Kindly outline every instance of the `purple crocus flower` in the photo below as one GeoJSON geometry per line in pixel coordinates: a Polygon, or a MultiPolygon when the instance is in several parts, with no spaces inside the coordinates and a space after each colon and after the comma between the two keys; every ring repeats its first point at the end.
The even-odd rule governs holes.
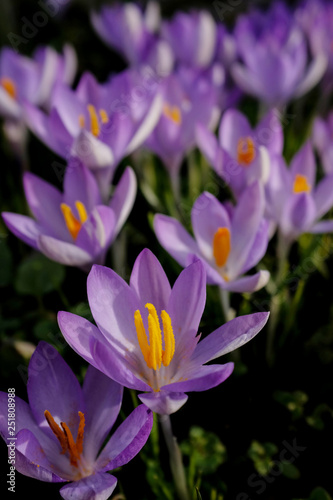
{"type": "Polygon", "coordinates": [[[185,156],[195,145],[195,127],[198,122],[204,123],[208,128],[214,128],[220,113],[218,99],[218,94],[223,82],[224,74],[219,72],[219,68],[215,68],[219,75],[212,69],[205,72],[184,66],[164,80],[165,88],[163,111],[159,121],[145,143],[147,147],[160,157],[173,179],[177,178],[180,166],[185,156]],[[216,81],[217,76],[221,77],[216,81]]]}
{"type": "Polygon", "coordinates": [[[75,91],[65,86],[58,86],[53,97],[51,110],[48,116],[37,108],[30,105],[26,105],[26,120],[31,130],[47,145],[56,153],[67,160],[72,156],[77,157],[94,172],[105,199],[104,188],[109,186],[115,169],[119,162],[143,143],[159,119],[162,108],[161,86],[155,81],[146,80],[142,74],[134,70],[127,70],[115,76],[106,84],[98,84],[92,75],[88,73],[83,75],[75,91]]]}
{"type": "Polygon", "coordinates": [[[316,162],[310,141],[307,141],[293,158],[288,169],[281,155],[274,157],[271,162],[271,174],[266,189],[266,215],[277,227],[286,244],[295,240],[303,233],[324,233],[333,231],[333,220],[320,221],[321,217],[333,206],[333,174],[327,175],[316,184],[316,162]]]}
{"type": "Polygon", "coordinates": [[[93,263],[103,263],[107,250],[115,238],[126,219],[132,207],[136,193],[136,180],[133,172],[129,167],[123,175],[108,206],[103,205],[98,187],[92,173],[82,164],[76,160],[72,160],[66,168],[64,179],[64,192],[62,193],[52,185],[48,183],[31,173],[24,173],[24,190],[29,207],[35,219],[28,216],[5,212],[2,215],[7,227],[27,244],[40,251],[51,259],[66,265],[75,266],[88,270],[93,263]]]}
{"type": "Polygon", "coordinates": [[[160,263],[148,249],[144,249],[136,259],[132,272],[129,285],[112,270],[101,266],[94,266],[88,276],[87,287],[89,304],[97,327],[82,317],[66,312],[59,312],[58,317],[59,326],[66,340],[77,353],[108,376],[125,386],[145,393],[138,396],[150,409],[159,414],[170,414],[178,410],[186,401],[188,391],[203,391],[216,386],[225,380],[233,371],[233,363],[206,365],[204,364],[239,347],[255,336],[264,326],[268,318],[268,313],[258,313],[237,318],[222,326],[199,342],[200,337],[197,333],[206,300],[206,278],[203,264],[198,260],[182,271],[172,288],[160,263]]]}
{"type": "Polygon", "coordinates": [[[10,436],[8,426],[8,401],[9,393],[0,392],[0,433],[11,451],[15,446],[15,469],[25,475],[45,482],[60,483],[67,482],[60,490],[61,497],[65,499],[107,500],[116,486],[117,480],[114,476],[106,473],[129,462],[141,449],[147,441],[153,424],[152,412],[143,405],[138,406],[117,429],[100,452],[102,446],[117,418],[122,403],[123,387],[91,366],[87,370],[82,389],[70,368],[55,348],[45,342],[40,341],[29,363],[27,388],[29,404],[15,395],[15,437],[10,436]]]}
{"type": "Polygon", "coordinates": [[[217,285],[226,290],[234,292],[253,292],[265,286],[269,278],[269,273],[262,270],[251,276],[242,276],[249,270],[255,266],[265,254],[268,243],[268,223],[263,219],[264,207],[264,199],[263,190],[259,182],[255,182],[244,191],[235,207],[226,206],[219,202],[212,194],[205,192],[195,201],[192,209],[191,216],[194,239],[183,227],[177,219],[161,214],[157,214],[154,219],[154,230],[160,243],[181,266],[186,267],[198,257],[205,266],[207,277],[207,283],[217,285]]]}
{"type": "Polygon", "coordinates": [[[105,6],[98,12],[92,12],[91,19],[94,28],[105,43],[118,52],[127,60],[131,67],[139,67],[143,65],[147,65],[154,69],[159,76],[167,76],[172,71],[174,64],[174,56],[168,43],[156,34],[160,26],[160,12],[158,3],[150,1],[144,13],[136,3],[129,2],[124,4],[118,3],[111,6],[105,6]]]}
{"type": "Polygon", "coordinates": [[[283,145],[283,133],[276,109],[269,112],[253,130],[247,119],[239,110],[229,109],[223,113],[219,128],[218,140],[204,125],[198,124],[196,132],[197,143],[199,148],[220,177],[224,179],[230,186],[237,199],[245,188],[255,180],[260,180],[266,183],[269,176],[269,156],[282,153],[283,145]]]}
{"type": "Polygon", "coordinates": [[[217,36],[217,27],[213,17],[208,11],[201,10],[187,13],[183,12],[177,12],[170,21],[163,21],[161,28],[161,35],[171,46],[177,62],[194,68],[207,68],[211,66],[216,52],[217,36]]]}
{"type": "Polygon", "coordinates": [[[326,174],[333,173],[333,140],[332,142],[333,134],[333,112],[330,112],[325,119],[321,117],[316,117],[313,124],[312,137],[312,142],[320,157],[323,168],[326,174]]]}
{"type": "Polygon", "coordinates": [[[232,75],[236,83],[243,91],[260,99],[269,107],[281,107],[292,99],[299,97],[307,92],[319,82],[327,68],[327,57],[322,53],[315,54],[309,62],[308,58],[306,38],[287,6],[281,2],[273,2],[268,11],[254,10],[247,14],[241,16],[237,19],[234,32],[238,49],[240,61],[233,64],[231,68],[232,75]]]}

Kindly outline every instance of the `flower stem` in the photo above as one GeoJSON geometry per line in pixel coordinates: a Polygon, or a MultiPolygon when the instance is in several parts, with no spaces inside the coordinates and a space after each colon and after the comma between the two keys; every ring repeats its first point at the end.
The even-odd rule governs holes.
{"type": "Polygon", "coordinates": [[[170,416],[168,415],[161,415],[160,420],[161,426],[166,443],[169,453],[170,465],[173,478],[177,493],[180,500],[190,500],[187,486],[185,472],[181,452],[176,439],[173,435],[172,430],[170,416]]]}
{"type": "Polygon", "coordinates": [[[224,316],[225,322],[227,322],[235,318],[235,313],[234,309],[231,308],[230,303],[230,294],[228,290],[222,289],[220,286],[219,289],[221,304],[224,316]]]}

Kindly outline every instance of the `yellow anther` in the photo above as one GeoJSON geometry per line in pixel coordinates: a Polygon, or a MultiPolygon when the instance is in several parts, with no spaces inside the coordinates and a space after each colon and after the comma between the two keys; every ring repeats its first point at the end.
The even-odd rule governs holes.
{"type": "Polygon", "coordinates": [[[166,311],[162,309],[161,313],[161,317],[163,326],[164,340],[164,349],[162,353],[162,361],[164,366],[168,366],[172,360],[175,350],[175,340],[174,336],[170,317],[166,311]]]}
{"type": "Polygon", "coordinates": [[[85,422],[85,418],[83,413],[79,411],[78,414],[80,419],[78,431],[76,441],[76,447],[79,455],[81,455],[83,451],[83,444],[84,432],[85,422]]]}
{"type": "Polygon", "coordinates": [[[172,107],[167,104],[166,103],[163,107],[163,111],[164,115],[175,123],[175,124],[180,125],[182,121],[181,111],[180,111],[179,107],[175,106],[172,107]]]}
{"type": "Polygon", "coordinates": [[[296,193],[310,192],[311,190],[311,186],[308,182],[307,177],[300,174],[296,174],[293,187],[293,192],[296,193]]]}
{"type": "Polygon", "coordinates": [[[226,264],[231,248],[231,241],[230,232],[228,228],[224,227],[220,227],[214,234],[213,245],[213,255],[215,259],[215,262],[218,267],[222,267],[226,264]]]}
{"type": "Polygon", "coordinates": [[[81,225],[88,219],[88,217],[86,209],[83,203],[79,201],[76,201],[75,204],[80,219],[81,225]]]}
{"type": "Polygon", "coordinates": [[[3,87],[6,92],[14,99],[18,98],[17,97],[17,91],[16,86],[14,82],[11,78],[5,77],[4,77],[0,79],[0,86],[3,87]]]}
{"type": "Polygon", "coordinates": [[[148,321],[149,343],[147,337],[140,312],[138,309],[134,314],[134,319],[139,345],[145,361],[148,367],[158,371],[163,363],[164,367],[169,365],[173,357],[175,350],[175,341],[170,316],[164,311],[161,312],[161,317],[163,326],[164,342],[164,351],[162,344],[163,344],[162,333],[157,312],[155,308],[152,304],[148,303],[144,306],[148,309],[148,321]]]}
{"type": "Polygon", "coordinates": [[[250,137],[245,137],[247,138],[241,138],[238,140],[237,149],[237,159],[238,163],[244,166],[247,166],[251,164],[255,158],[256,155],[254,142],[253,141],[250,137]]]}
{"type": "Polygon", "coordinates": [[[79,121],[79,125],[81,128],[85,128],[85,118],[83,114],[80,114],[78,119],[79,121]]]}
{"type": "Polygon", "coordinates": [[[91,132],[95,137],[98,137],[100,130],[99,124],[98,115],[94,106],[90,104],[90,105],[87,106],[88,111],[90,116],[90,120],[91,132]]]}
{"type": "Polygon", "coordinates": [[[102,123],[107,123],[109,122],[109,118],[106,111],[103,109],[102,108],[99,112],[102,123]]]}

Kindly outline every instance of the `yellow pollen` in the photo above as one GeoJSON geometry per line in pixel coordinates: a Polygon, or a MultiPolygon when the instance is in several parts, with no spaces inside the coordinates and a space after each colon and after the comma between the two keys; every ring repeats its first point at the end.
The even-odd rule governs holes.
{"type": "Polygon", "coordinates": [[[91,133],[96,137],[98,137],[100,131],[99,124],[98,115],[94,106],[90,104],[87,107],[90,117],[91,133]]]}
{"type": "Polygon", "coordinates": [[[255,158],[256,155],[254,142],[253,141],[250,137],[245,137],[247,138],[241,138],[238,140],[237,149],[237,159],[238,163],[244,166],[247,166],[251,164],[255,158]]]}
{"type": "Polygon", "coordinates": [[[76,442],[74,440],[71,432],[69,428],[65,422],[61,422],[61,427],[56,423],[51,414],[48,410],[45,410],[44,415],[51,429],[59,441],[62,448],[61,454],[67,453],[68,451],[71,465],[77,467],[83,450],[83,440],[84,434],[85,418],[83,413],[79,411],[78,414],[80,419],[76,442]]]}
{"type": "Polygon", "coordinates": [[[164,346],[164,351],[162,345],[162,333],[156,308],[152,304],[148,303],[144,306],[148,309],[148,321],[149,343],[147,337],[140,312],[139,310],[135,311],[134,316],[134,321],[140,348],[147,366],[155,371],[160,369],[162,362],[165,367],[169,365],[173,357],[175,350],[175,340],[170,317],[163,309],[161,312],[161,317],[163,326],[164,346]]]}
{"type": "Polygon", "coordinates": [[[78,234],[82,226],[88,217],[85,207],[82,202],[76,200],[75,204],[80,220],[77,219],[74,215],[71,208],[67,204],[63,203],[60,206],[68,230],[74,240],[78,237],[78,234]]]}
{"type": "Polygon", "coordinates": [[[293,192],[296,193],[310,192],[311,191],[311,187],[309,183],[308,182],[307,177],[300,174],[296,174],[293,187],[293,192]]]}
{"type": "Polygon", "coordinates": [[[17,91],[16,86],[14,82],[11,78],[5,77],[4,77],[0,79],[0,86],[3,87],[6,92],[14,99],[18,98],[17,97],[17,91]]]}
{"type": "Polygon", "coordinates": [[[213,245],[213,255],[215,259],[215,262],[218,267],[222,267],[226,264],[231,248],[231,243],[230,232],[228,228],[224,227],[220,227],[214,234],[213,245]]]}
{"type": "Polygon", "coordinates": [[[109,122],[109,118],[106,111],[103,109],[102,108],[99,112],[102,123],[107,123],[109,122]]]}
{"type": "Polygon", "coordinates": [[[164,115],[175,123],[175,124],[180,125],[182,121],[181,111],[180,111],[179,107],[175,106],[170,106],[167,104],[166,103],[163,107],[163,111],[164,115]]]}

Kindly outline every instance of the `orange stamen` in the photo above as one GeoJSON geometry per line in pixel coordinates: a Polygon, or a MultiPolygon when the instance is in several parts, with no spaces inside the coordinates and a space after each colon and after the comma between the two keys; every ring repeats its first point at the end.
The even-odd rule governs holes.
{"type": "Polygon", "coordinates": [[[16,86],[14,82],[11,78],[5,77],[4,77],[0,79],[0,84],[12,98],[15,99],[17,98],[17,91],[16,86]]]}
{"type": "Polygon", "coordinates": [[[231,241],[230,233],[229,229],[225,227],[221,227],[214,233],[213,246],[213,255],[215,259],[215,262],[218,267],[222,267],[226,264],[231,248],[231,244],[230,239],[231,241]]]}
{"type": "Polygon", "coordinates": [[[57,424],[48,410],[45,410],[44,415],[51,429],[59,441],[62,448],[62,454],[63,454],[67,451],[68,447],[67,441],[65,436],[59,425],[57,424]]]}
{"type": "Polygon", "coordinates": [[[256,155],[254,142],[253,141],[250,137],[245,137],[247,138],[241,138],[238,140],[237,149],[237,160],[241,165],[246,166],[250,165],[253,161],[256,155]]]}
{"type": "Polygon", "coordinates": [[[181,113],[180,109],[176,106],[170,106],[167,104],[166,103],[163,107],[163,111],[164,115],[175,123],[175,124],[180,125],[182,120],[181,113]]]}
{"type": "Polygon", "coordinates": [[[311,191],[311,187],[309,183],[308,182],[307,177],[300,174],[296,174],[293,187],[293,192],[296,193],[310,192],[311,191]]]}

